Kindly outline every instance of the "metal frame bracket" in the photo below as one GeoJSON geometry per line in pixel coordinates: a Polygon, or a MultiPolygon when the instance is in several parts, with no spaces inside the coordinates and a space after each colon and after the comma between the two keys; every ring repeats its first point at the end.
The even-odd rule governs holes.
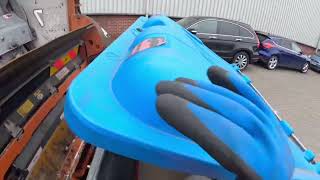
{"type": "Polygon", "coordinates": [[[9,120],[7,120],[4,122],[4,126],[9,133],[12,137],[16,138],[20,137],[23,133],[23,129],[19,126],[18,126],[9,120]]]}
{"type": "Polygon", "coordinates": [[[49,90],[51,94],[52,95],[58,92],[58,89],[51,84],[52,83],[47,83],[46,85],[49,90]]]}

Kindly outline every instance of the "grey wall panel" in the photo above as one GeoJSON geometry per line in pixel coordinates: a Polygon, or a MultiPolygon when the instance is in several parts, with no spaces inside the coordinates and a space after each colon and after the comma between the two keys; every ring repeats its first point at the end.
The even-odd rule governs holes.
{"type": "Polygon", "coordinates": [[[90,14],[144,14],[145,12],[146,0],[81,0],[81,10],[83,13],[90,14]]]}
{"type": "Polygon", "coordinates": [[[315,47],[320,34],[320,0],[233,0],[81,0],[82,5],[81,7],[83,12],[89,14],[125,14],[144,15],[147,10],[150,15],[165,15],[173,17],[183,17],[195,15],[210,16],[220,17],[237,20],[250,24],[255,29],[269,32],[290,38],[302,43],[315,47]],[[148,11],[146,8],[147,1],[149,1],[149,6],[148,11]]]}

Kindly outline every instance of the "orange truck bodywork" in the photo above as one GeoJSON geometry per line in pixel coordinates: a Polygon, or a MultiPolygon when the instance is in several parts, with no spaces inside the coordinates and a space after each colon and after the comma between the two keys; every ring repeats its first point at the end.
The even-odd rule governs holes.
{"type": "MultiPolygon", "coordinates": [[[[75,70],[58,88],[58,91],[47,99],[36,111],[23,127],[23,134],[16,138],[12,139],[4,151],[0,154],[0,179],[5,179],[6,174],[9,169],[17,157],[23,150],[32,137],[33,134],[48,114],[57,104],[64,96],[70,84],[75,77],[88,65],[90,61],[102,51],[105,47],[107,43],[106,38],[103,33],[100,26],[93,20],[85,15],[81,15],[79,9],[79,0],[67,0],[68,10],[68,17],[70,32],[79,29],[83,28],[89,25],[93,26],[84,33],[81,38],[84,44],[77,49],[78,47],[68,52],[67,56],[70,56],[65,61],[70,61],[75,54],[79,52],[81,59],[82,57],[83,62],[80,66],[80,68],[75,70]]],[[[66,64],[63,59],[57,59],[55,63],[50,70],[50,75],[52,75],[58,71],[60,67],[66,64]]],[[[83,146],[76,146],[77,148],[81,148],[83,146]]],[[[82,144],[85,142],[80,142],[78,143],[82,144]]],[[[68,158],[76,158],[72,156],[68,158]]],[[[69,168],[64,165],[64,168],[69,168]]],[[[78,142],[82,140],[77,139],[78,142]]]]}

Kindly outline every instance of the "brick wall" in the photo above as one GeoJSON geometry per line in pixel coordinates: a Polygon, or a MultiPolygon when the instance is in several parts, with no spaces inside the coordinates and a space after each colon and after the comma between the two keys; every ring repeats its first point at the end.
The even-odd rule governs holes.
{"type": "MultiPolygon", "coordinates": [[[[97,22],[108,32],[112,39],[115,39],[127,29],[131,24],[137,20],[140,16],[128,15],[91,15],[90,17],[94,19],[97,22]]],[[[180,19],[178,18],[174,18],[172,19],[176,21],[180,19]]]]}
{"type": "MultiPolygon", "coordinates": [[[[126,15],[96,15],[92,16],[89,17],[91,17],[97,22],[110,34],[112,39],[116,39],[119,35],[129,27],[132,23],[136,21],[136,19],[140,16],[126,15]]],[[[299,43],[298,43],[300,46],[304,54],[305,54],[309,55],[314,54],[315,48],[299,43]]],[[[176,20],[180,20],[178,19],[173,19],[176,20]]]]}
{"type": "Polygon", "coordinates": [[[116,38],[128,28],[132,23],[136,21],[136,19],[140,16],[124,15],[96,15],[92,16],[89,16],[92,18],[97,22],[108,32],[112,39],[114,39],[116,38]]]}
{"type": "Polygon", "coordinates": [[[307,55],[311,55],[315,54],[315,48],[304,44],[298,43],[298,44],[300,47],[303,53],[307,55]]]}

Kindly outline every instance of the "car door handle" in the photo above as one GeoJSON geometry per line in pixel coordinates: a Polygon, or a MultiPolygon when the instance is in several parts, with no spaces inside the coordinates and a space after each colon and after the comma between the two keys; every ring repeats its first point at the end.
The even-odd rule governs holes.
{"type": "Polygon", "coordinates": [[[215,36],[209,36],[209,39],[217,39],[217,37],[215,36]]]}
{"type": "Polygon", "coordinates": [[[242,39],[241,38],[237,38],[237,39],[234,40],[236,41],[242,41],[242,39]]]}

